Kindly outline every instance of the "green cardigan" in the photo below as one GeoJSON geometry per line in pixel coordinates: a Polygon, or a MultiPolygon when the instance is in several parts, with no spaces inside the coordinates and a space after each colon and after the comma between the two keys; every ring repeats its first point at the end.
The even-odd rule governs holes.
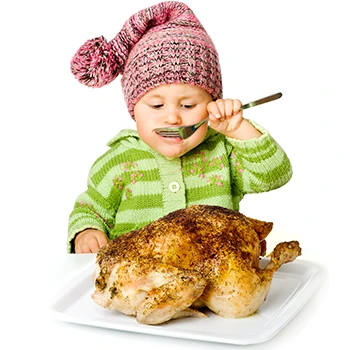
{"type": "Polygon", "coordinates": [[[77,233],[88,228],[94,228],[105,232],[110,239],[128,232],[140,228],[172,211],[194,204],[203,204],[218,205],[239,211],[240,202],[245,194],[270,191],[286,184],[292,176],[291,164],[286,154],[265,129],[250,121],[262,133],[261,137],[248,140],[230,139],[209,128],[204,141],[194,149],[179,158],[168,159],[153,150],[142,141],[135,130],[123,130],[107,144],[111,148],[94,163],[89,173],[87,190],[78,197],[69,218],[67,247],[68,253],[72,251],[71,243],[77,233]]]}

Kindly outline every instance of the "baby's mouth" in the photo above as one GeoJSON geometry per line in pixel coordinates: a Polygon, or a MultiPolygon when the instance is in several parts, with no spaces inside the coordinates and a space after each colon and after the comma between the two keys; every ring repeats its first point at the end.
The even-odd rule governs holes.
{"type": "Polygon", "coordinates": [[[205,119],[195,124],[191,125],[182,126],[176,127],[171,127],[157,128],[153,130],[159,135],[164,137],[179,138],[183,139],[183,140],[188,138],[195,132],[196,132],[201,125],[208,121],[208,118],[205,119]]]}
{"type": "Polygon", "coordinates": [[[172,127],[174,128],[169,127],[171,128],[160,128],[153,130],[155,131],[157,135],[167,138],[178,138],[182,139],[182,138],[179,132],[177,127],[172,127]]]}
{"type": "Polygon", "coordinates": [[[180,138],[182,139],[180,135],[179,134],[179,133],[168,134],[160,132],[155,131],[157,132],[156,133],[160,136],[164,137],[165,138],[180,138]]]}

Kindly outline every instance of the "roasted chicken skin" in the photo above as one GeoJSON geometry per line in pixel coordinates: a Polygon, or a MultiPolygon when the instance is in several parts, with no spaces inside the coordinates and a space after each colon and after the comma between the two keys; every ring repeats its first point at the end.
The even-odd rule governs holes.
{"type": "Polygon", "coordinates": [[[92,297],[95,302],[105,308],[116,310],[127,315],[136,316],[137,322],[145,324],[160,324],[172,319],[189,316],[206,317],[199,309],[205,306],[222,317],[235,318],[248,316],[256,312],[265,300],[269,291],[273,275],[282,264],[294,261],[302,253],[298,241],[283,242],[277,245],[270,255],[270,259],[265,268],[260,268],[259,257],[265,254],[266,248],[265,239],[272,229],[272,223],[246,217],[241,213],[218,206],[202,205],[195,205],[171,213],[138,230],[130,232],[111,241],[98,252],[96,262],[97,267],[94,276],[95,290],[92,297]]]}

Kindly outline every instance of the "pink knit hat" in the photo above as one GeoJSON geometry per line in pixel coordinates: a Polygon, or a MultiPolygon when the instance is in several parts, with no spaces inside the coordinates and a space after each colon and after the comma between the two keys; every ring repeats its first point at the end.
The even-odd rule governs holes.
{"type": "Polygon", "coordinates": [[[166,1],[145,9],[131,16],[125,23],[121,30],[113,40],[107,42],[103,36],[86,42],[77,52],[71,62],[71,71],[81,83],[91,87],[101,87],[113,81],[118,75],[122,74],[121,82],[125,100],[130,114],[134,117],[133,112],[134,106],[142,96],[152,89],[163,84],[180,83],[185,83],[202,87],[215,99],[222,97],[222,82],[221,71],[217,52],[212,41],[201,24],[187,5],[174,1],[166,1]]]}

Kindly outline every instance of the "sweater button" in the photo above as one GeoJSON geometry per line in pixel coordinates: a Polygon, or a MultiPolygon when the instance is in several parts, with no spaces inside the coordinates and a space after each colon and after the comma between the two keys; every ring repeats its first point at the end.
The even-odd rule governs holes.
{"type": "Polygon", "coordinates": [[[180,189],[180,187],[179,183],[174,181],[175,182],[171,182],[169,185],[169,189],[170,191],[175,193],[176,192],[180,189]]]}

